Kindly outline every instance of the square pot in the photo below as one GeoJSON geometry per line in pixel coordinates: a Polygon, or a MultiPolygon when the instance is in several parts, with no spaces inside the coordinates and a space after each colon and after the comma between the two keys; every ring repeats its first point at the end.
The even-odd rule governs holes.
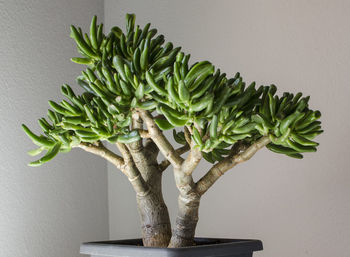
{"type": "Polygon", "coordinates": [[[210,238],[195,238],[195,246],[176,248],[167,248],[145,247],[142,246],[142,239],[135,239],[111,241],[91,242],[83,243],[80,248],[80,253],[89,255],[92,257],[165,257],[252,257],[254,251],[258,251],[263,249],[262,242],[259,240],[243,239],[232,239],[210,238]]]}

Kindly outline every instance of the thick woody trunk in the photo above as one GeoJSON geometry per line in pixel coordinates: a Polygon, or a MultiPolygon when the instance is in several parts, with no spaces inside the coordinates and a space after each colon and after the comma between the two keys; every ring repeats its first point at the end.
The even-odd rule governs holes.
{"type": "Polygon", "coordinates": [[[168,211],[161,194],[155,192],[151,192],[145,196],[137,196],[138,209],[140,216],[142,231],[143,245],[147,247],[167,247],[169,243],[171,235],[171,228],[169,216],[168,211]]]}
{"type": "Polygon", "coordinates": [[[169,247],[174,248],[190,246],[194,245],[194,241],[195,231],[197,225],[198,219],[198,213],[200,198],[197,194],[192,194],[184,197],[180,195],[178,201],[178,212],[175,225],[169,247]]]}
{"type": "Polygon", "coordinates": [[[190,134],[190,129],[185,126],[185,137],[191,151],[185,160],[180,156],[186,148],[175,150],[154,122],[153,118],[147,111],[139,110],[133,113],[133,129],[143,130],[143,120],[146,124],[148,129],[145,136],[147,138],[145,146],[142,139],[128,144],[117,143],[118,148],[123,156],[123,158],[115,154],[103,146],[102,142],[90,143],[82,143],[78,146],[89,152],[99,155],[112,163],[122,171],[129,179],[137,195],[137,201],[142,227],[143,242],[144,246],[155,247],[170,247],[174,248],[190,246],[194,244],[194,239],[195,231],[198,221],[198,211],[201,196],[214,184],[217,179],[227,171],[239,163],[249,160],[257,151],[271,142],[268,136],[264,136],[249,146],[245,145],[235,144],[232,149],[232,153],[221,161],[216,164],[196,183],[193,182],[192,173],[202,157],[200,150],[193,145],[190,134]],[[176,185],[179,190],[180,194],[178,201],[178,212],[174,229],[172,232],[168,211],[163,199],[161,186],[162,172],[169,164],[173,164],[176,185]],[[157,158],[159,151],[165,156],[167,160],[158,165],[157,158]],[[142,115],[142,120],[138,116],[142,115]]]}
{"type": "Polygon", "coordinates": [[[200,196],[195,189],[195,183],[194,183],[191,175],[185,175],[182,170],[175,169],[175,178],[176,184],[180,192],[178,200],[178,211],[176,219],[175,226],[172,233],[172,237],[168,247],[175,248],[189,246],[194,245],[194,239],[195,231],[198,221],[198,213],[200,201],[200,196]]]}
{"type": "Polygon", "coordinates": [[[142,176],[149,187],[149,191],[142,194],[137,194],[137,202],[140,218],[142,231],[143,245],[147,247],[167,247],[171,237],[171,225],[168,210],[163,198],[162,191],[162,172],[159,171],[157,161],[156,159],[158,151],[154,144],[150,143],[145,147],[144,147],[139,144],[135,143],[128,146],[131,154],[132,154],[135,164],[142,175],[142,176]]]}

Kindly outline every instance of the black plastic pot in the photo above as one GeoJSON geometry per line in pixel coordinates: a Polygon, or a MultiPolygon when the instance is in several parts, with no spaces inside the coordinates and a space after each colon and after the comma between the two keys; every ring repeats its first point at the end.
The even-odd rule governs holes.
{"type": "Polygon", "coordinates": [[[92,242],[82,244],[80,248],[80,253],[89,255],[92,257],[121,257],[119,256],[128,257],[252,257],[254,251],[258,251],[263,249],[262,242],[259,240],[237,239],[200,238],[195,238],[196,246],[177,248],[166,248],[144,247],[143,248],[141,239],[136,239],[112,241],[92,242]]]}

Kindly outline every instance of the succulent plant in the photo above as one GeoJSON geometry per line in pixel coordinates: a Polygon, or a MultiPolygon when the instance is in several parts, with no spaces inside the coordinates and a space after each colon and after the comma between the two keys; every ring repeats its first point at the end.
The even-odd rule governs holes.
{"type": "Polygon", "coordinates": [[[89,36],[80,29],[71,25],[71,37],[75,40],[80,57],[73,57],[72,61],[86,67],[77,78],[77,84],[86,91],[78,96],[69,85],[64,84],[60,90],[66,99],[58,103],[49,100],[48,118],[39,118],[39,124],[44,134],[36,135],[26,126],[22,125],[25,132],[39,148],[28,153],[34,156],[46,151],[44,156],[28,165],[38,166],[51,160],[60,152],[69,152],[72,148],[77,147],[101,156],[111,162],[128,177],[136,192],[142,226],[144,246],[175,247],[192,245],[198,217],[198,209],[201,196],[211,187],[220,176],[237,164],[249,159],[260,149],[266,146],[270,151],[296,158],[302,158],[304,152],[315,152],[318,145],[313,139],[321,133],[320,111],[309,109],[309,96],[303,98],[302,93],[293,94],[286,92],[279,96],[275,85],[257,87],[255,81],[247,86],[239,72],[231,77],[217,69],[208,61],[190,62],[190,55],[181,51],[181,47],[176,47],[170,42],[165,43],[165,38],[147,23],[143,28],[135,24],[135,14],[126,14],[126,32],[118,27],[113,27],[107,35],[103,32],[103,24],[97,25],[96,15],[92,19],[89,36]],[[161,181],[162,173],[171,164],[173,168],[176,184],[179,190],[179,209],[175,227],[172,232],[168,213],[161,191],[161,181]],[[213,165],[204,176],[195,183],[192,174],[202,157],[213,165]],[[182,146],[177,149],[169,142],[163,131],[172,129],[175,141],[182,146]],[[103,142],[115,144],[119,147],[120,156],[105,147],[103,142]],[[158,164],[157,157],[159,150],[166,159],[158,164]],[[189,150],[189,154],[186,159],[180,156],[189,150]]]}

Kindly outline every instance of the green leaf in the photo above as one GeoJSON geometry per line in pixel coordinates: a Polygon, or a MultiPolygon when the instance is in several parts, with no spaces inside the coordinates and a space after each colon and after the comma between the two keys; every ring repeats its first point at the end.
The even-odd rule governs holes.
{"type": "Polygon", "coordinates": [[[169,123],[166,119],[156,119],[154,120],[158,127],[162,130],[166,130],[173,129],[174,127],[173,125],[169,123]]]}
{"type": "Polygon", "coordinates": [[[135,131],[131,131],[129,134],[121,135],[118,136],[117,141],[121,143],[125,143],[127,144],[137,141],[141,138],[137,130],[133,130],[135,131]]]}

